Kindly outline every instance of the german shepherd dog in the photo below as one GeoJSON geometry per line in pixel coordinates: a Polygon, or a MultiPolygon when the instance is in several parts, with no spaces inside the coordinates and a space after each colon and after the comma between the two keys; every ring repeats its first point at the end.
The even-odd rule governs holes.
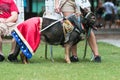
{"type": "MultiPolygon", "coordinates": [[[[71,63],[69,56],[70,52],[70,48],[74,45],[78,43],[81,39],[81,38],[80,34],[85,31],[82,30],[82,29],[80,24],[77,19],[75,15],[72,15],[66,18],[64,18],[61,20],[60,21],[46,18],[41,18],[42,20],[42,24],[40,34],[41,32],[41,39],[47,43],[51,44],[52,45],[60,45],[64,46],[65,50],[65,60],[67,63],[71,63]],[[52,24],[53,23],[55,24],[52,24]]],[[[82,22],[85,27],[83,27],[87,30],[89,27],[94,28],[93,25],[94,27],[96,19],[93,13],[91,12],[85,15],[87,16],[84,17],[84,21],[82,22]]],[[[15,49],[14,53],[9,55],[8,58],[11,62],[12,61],[16,60],[20,50],[20,48],[19,44],[17,44],[15,49]]],[[[21,58],[24,64],[28,63],[28,61],[26,57],[23,53],[22,51],[21,58]]],[[[27,24],[29,24],[28,22],[27,24]]]]}

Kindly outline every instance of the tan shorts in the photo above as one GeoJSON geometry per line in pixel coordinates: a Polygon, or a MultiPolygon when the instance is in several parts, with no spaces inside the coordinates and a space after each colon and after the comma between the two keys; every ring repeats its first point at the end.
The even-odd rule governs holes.
{"type": "Polygon", "coordinates": [[[76,12],[76,9],[75,2],[74,2],[70,0],[68,0],[64,5],[65,0],[62,0],[61,3],[62,8],[61,9],[62,12],[76,12]],[[62,5],[63,5],[63,6],[62,7],[62,5]]]}
{"type": "Polygon", "coordinates": [[[0,23],[0,37],[2,35],[6,36],[10,36],[11,35],[11,31],[18,25],[16,23],[12,23],[10,22],[8,23],[0,23]]]}

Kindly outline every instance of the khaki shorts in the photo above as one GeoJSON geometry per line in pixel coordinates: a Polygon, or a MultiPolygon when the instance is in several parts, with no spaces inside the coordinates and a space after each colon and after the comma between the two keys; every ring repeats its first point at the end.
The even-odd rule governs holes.
{"type": "Polygon", "coordinates": [[[62,0],[61,3],[62,8],[61,9],[62,12],[76,12],[76,9],[75,2],[71,1],[73,0],[68,0],[64,5],[65,0],[62,0]],[[62,5],[63,5],[63,6],[62,7],[62,5]]]}
{"type": "Polygon", "coordinates": [[[2,35],[6,36],[10,36],[11,35],[11,31],[18,25],[15,23],[10,23],[12,22],[6,23],[1,23],[0,21],[0,37],[2,35]]]}

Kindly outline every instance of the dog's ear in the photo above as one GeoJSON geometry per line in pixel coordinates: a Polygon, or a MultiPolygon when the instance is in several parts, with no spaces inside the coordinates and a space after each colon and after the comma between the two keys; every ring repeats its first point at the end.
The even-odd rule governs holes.
{"type": "Polygon", "coordinates": [[[86,14],[90,12],[90,10],[86,8],[82,9],[80,6],[80,9],[82,13],[83,16],[87,15],[86,14]]]}

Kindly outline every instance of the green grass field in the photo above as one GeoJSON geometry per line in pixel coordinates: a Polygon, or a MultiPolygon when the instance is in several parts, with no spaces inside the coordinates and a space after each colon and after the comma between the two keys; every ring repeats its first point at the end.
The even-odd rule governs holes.
{"type": "Polygon", "coordinates": [[[12,44],[3,44],[3,51],[5,55],[6,59],[4,62],[0,62],[0,80],[120,80],[120,48],[104,43],[99,42],[98,44],[99,50],[100,53],[102,58],[102,62],[100,63],[91,62],[90,60],[92,55],[90,48],[88,46],[86,58],[83,61],[84,48],[85,42],[80,42],[78,45],[78,56],[80,61],[76,63],[67,64],[64,60],[64,48],[60,46],[54,46],[53,49],[54,62],[51,61],[50,56],[49,48],[48,51],[48,59],[45,59],[44,55],[45,55],[44,49],[45,47],[44,43],[42,42],[35,54],[29,61],[31,63],[24,65],[26,64],[22,64],[22,63],[19,56],[18,55],[19,62],[17,63],[12,63],[8,61],[7,60],[8,53],[10,52],[10,45],[12,44]]]}

